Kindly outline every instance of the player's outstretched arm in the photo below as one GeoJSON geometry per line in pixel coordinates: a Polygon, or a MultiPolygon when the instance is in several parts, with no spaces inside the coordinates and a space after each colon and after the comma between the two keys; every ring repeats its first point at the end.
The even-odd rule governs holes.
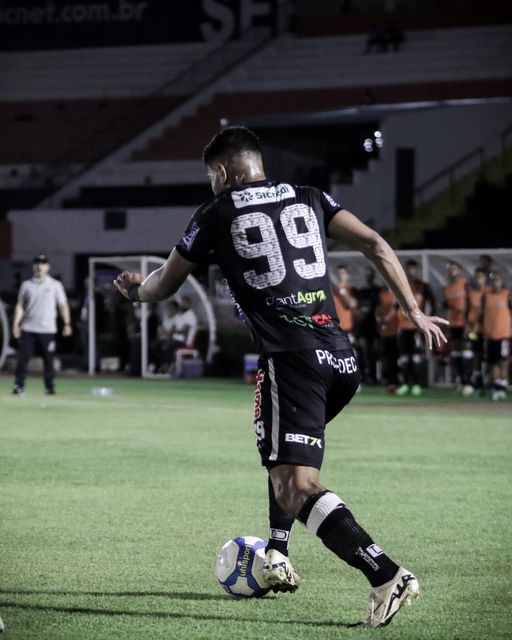
{"type": "Polygon", "coordinates": [[[434,316],[426,316],[419,308],[413,294],[404,271],[395,253],[388,243],[376,232],[363,223],[349,211],[342,209],[332,218],[329,224],[328,231],[330,237],[354,249],[362,252],[371,262],[384,279],[396,297],[403,311],[423,334],[430,350],[433,344],[439,346],[442,342],[446,342],[446,338],[438,324],[449,324],[447,320],[434,316]]]}
{"type": "Polygon", "coordinates": [[[183,258],[174,248],[164,265],[150,273],[145,280],[139,273],[122,272],[114,279],[114,284],[123,296],[133,301],[148,302],[157,302],[163,300],[176,292],[197,265],[183,258]]]}

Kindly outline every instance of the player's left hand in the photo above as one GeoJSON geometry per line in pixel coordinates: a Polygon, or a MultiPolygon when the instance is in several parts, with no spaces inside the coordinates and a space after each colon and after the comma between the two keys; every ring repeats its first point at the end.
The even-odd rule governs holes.
{"type": "Polygon", "coordinates": [[[446,343],[447,339],[440,327],[437,325],[449,325],[449,321],[445,319],[435,316],[426,316],[421,310],[417,309],[408,315],[410,319],[422,333],[430,351],[433,345],[437,347],[441,346],[442,343],[446,343]]]}
{"type": "Polygon", "coordinates": [[[128,290],[132,285],[136,284],[140,284],[144,281],[144,277],[141,274],[124,271],[119,274],[113,282],[113,283],[117,288],[123,296],[129,299],[128,290]]]}
{"type": "Polygon", "coordinates": [[[64,326],[62,328],[62,334],[64,337],[68,337],[72,335],[72,326],[69,324],[64,324],[64,326]]]}

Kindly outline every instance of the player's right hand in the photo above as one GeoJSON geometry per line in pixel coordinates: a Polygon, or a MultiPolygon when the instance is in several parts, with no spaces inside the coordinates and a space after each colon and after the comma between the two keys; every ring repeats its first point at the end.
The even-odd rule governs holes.
{"type": "Polygon", "coordinates": [[[442,330],[438,325],[448,325],[450,324],[448,320],[435,316],[426,316],[421,310],[417,309],[415,311],[409,314],[409,318],[423,334],[429,350],[431,350],[433,345],[437,347],[441,346],[442,343],[446,343],[447,339],[442,330]]]}
{"type": "Polygon", "coordinates": [[[21,330],[19,326],[14,326],[12,330],[13,337],[16,339],[19,339],[21,335],[21,330]]]}
{"type": "Polygon", "coordinates": [[[144,281],[144,277],[141,274],[124,271],[119,274],[113,282],[113,283],[123,296],[129,299],[128,290],[132,285],[136,284],[140,284],[144,281]]]}

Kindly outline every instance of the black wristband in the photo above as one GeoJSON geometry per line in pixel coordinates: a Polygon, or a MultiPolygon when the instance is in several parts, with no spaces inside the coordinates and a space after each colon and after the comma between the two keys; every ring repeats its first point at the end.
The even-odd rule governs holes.
{"type": "Polygon", "coordinates": [[[141,301],[139,295],[139,289],[141,285],[140,283],[138,283],[130,285],[127,291],[129,299],[133,302],[140,303],[141,301]]]}

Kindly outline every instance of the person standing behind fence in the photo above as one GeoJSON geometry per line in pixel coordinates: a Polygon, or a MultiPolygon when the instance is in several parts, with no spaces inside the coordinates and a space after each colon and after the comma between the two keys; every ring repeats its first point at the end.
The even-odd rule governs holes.
{"type": "MultiPolygon", "coordinates": [[[[422,371],[425,359],[425,349],[423,341],[415,326],[399,307],[398,311],[399,319],[398,346],[399,354],[399,367],[402,378],[402,384],[396,392],[400,397],[409,393],[415,396],[422,396],[422,388],[421,384],[423,375],[422,371]]],[[[408,280],[418,306],[423,313],[429,305],[429,313],[435,314],[435,299],[430,286],[419,278],[419,266],[417,260],[411,259],[406,262],[406,272],[408,280]]]]}
{"type": "Polygon", "coordinates": [[[377,378],[376,370],[377,356],[377,341],[378,335],[376,319],[376,309],[379,302],[380,287],[375,282],[376,271],[370,266],[364,268],[365,278],[365,282],[363,286],[356,289],[354,293],[357,301],[358,314],[354,332],[356,337],[363,375],[362,383],[372,384],[376,384],[377,378]]]}
{"type": "Polygon", "coordinates": [[[339,264],[336,268],[336,281],[333,286],[332,291],[334,299],[335,307],[340,326],[348,335],[350,343],[353,344],[355,340],[352,332],[354,325],[354,314],[357,309],[357,300],[353,294],[353,289],[347,267],[343,264],[339,264]]]}
{"type": "Polygon", "coordinates": [[[397,308],[397,302],[395,296],[387,287],[383,287],[380,291],[379,296],[379,303],[375,312],[380,339],[381,380],[389,393],[394,393],[398,386],[398,354],[397,335],[399,322],[397,308]]]}
{"type": "Polygon", "coordinates": [[[462,265],[451,259],[448,263],[448,280],[444,287],[444,306],[447,310],[450,324],[449,335],[450,359],[454,376],[460,385],[460,389],[464,395],[471,395],[474,390],[471,384],[471,380],[473,365],[473,352],[466,336],[465,325],[467,302],[467,280],[462,275],[462,265]]]}
{"type": "Polygon", "coordinates": [[[491,396],[493,400],[502,400],[506,399],[508,383],[508,361],[510,353],[511,318],[510,311],[512,307],[510,292],[506,287],[502,275],[496,272],[493,278],[492,285],[484,294],[482,299],[483,315],[483,331],[485,342],[485,358],[491,385],[491,396]]]}
{"type": "Polygon", "coordinates": [[[469,289],[467,293],[467,298],[466,333],[468,339],[473,353],[473,364],[472,385],[481,395],[484,389],[483,378],[484,344],[483,335],[482,312],[482,299],[487,287],[487,275],[485,269],[478,267],[475,271],[472,280],[473,284],[469,289]]]}
{"type": "Polygon", "coordinates": [[[41,351],[44,365],[44,387],[45,393],[51,395],[55,394],[53,358],[56,346],[57,320],[57,308],[64,323],[62,332],[62,336],[70,336],[72,331],[69,306],[63,286],[60,282],[49,275],[50,267],[48,258],[44,253],[33,257],[33,277],[29,280],[24,281],[21,285],[15,307],[12,331],[14,337],[19,340],[18,354],[14,387],[12,393],[16,395],[23,395],[28,363],[37,348],[41,351]]]}

